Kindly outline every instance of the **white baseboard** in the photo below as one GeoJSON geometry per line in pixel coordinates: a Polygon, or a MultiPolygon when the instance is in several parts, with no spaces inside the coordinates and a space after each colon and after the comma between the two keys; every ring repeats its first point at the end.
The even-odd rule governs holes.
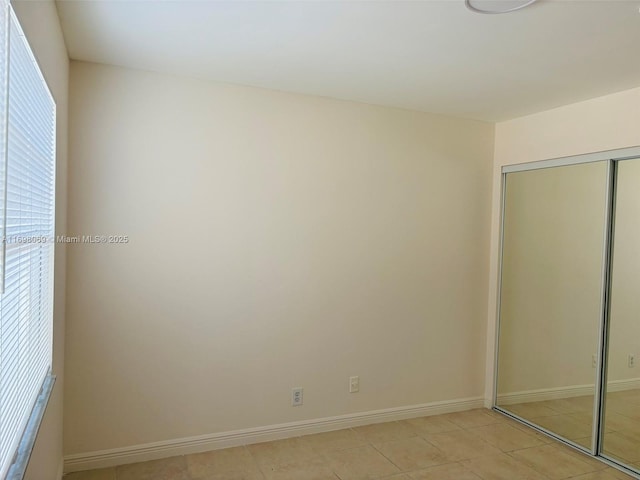
{"type": "MultiPolygon", "coordinates": [[[[590,385],[580,385],[523,391],[498,395],[498,401],[499,405],[509,405],[550,400],[554,400],[582,396],[593,395],[596,387],[592,384],[590,385]]],[[[640,389],[640,378],[633,379],[608,381],[607,392],[614,392],[635,389],[640,389]]]]}
{"type": "Polygon", "coordinates": [[[523,403],[536,402],[561,399],[589,395],[594,393],[595,385],[574,385],[572,386],[522,391],[498,395],[498,405],[510,405],[523,403]]]}
{"type": "Polygon", "coordinates": [[[64,472],[69,472],[110,467],[125,464],[152,460],[268,441],[365,425],[454,412],[484,407],[483,397],[468,398],[392,408],[309,420],[196,436],[143,444],[120,448],[68,455],[64,457],[64,472]]]}
{"type": "Polygon", "coordinates": [[[636,389],[640,389],[640,378],[632,378],[634,379],[620,380],[608,381],[607,390],[609,392],[615,392],[636,389]]]}
{"type": "Polygon", "coordinates": [[[58,480],[62,480],[64,471],[64,458],[60,458],[60,460],[58,466],[56,478],[58,480]]]}

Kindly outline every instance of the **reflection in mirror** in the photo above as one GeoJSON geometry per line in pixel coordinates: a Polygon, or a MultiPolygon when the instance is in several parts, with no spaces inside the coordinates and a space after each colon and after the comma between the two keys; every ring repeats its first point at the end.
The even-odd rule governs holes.
{"type": "Polygon", "coordinates": [[[601,312],[602,265],[606,209],[607,161],[510,173],[506,174],[503,234],[503,246],[498,354],[497,405],[505,410],[586,448],[591,449],[596,372],[594,360],[598,350],[601,312]]]}
{"type": "Polygon", "coordinates": [[[607,385],[604,416],[603,453],[633,468],[640,470],[640,366],[636,362],[640,353],[640,188],[640,159],[618,162],[613,250],[611,296],[607,374],[607,385]]]}

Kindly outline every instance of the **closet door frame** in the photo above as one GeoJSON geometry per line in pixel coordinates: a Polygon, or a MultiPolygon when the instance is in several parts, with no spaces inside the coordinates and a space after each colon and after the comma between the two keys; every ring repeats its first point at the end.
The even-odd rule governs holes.
{"type": "Polygon", "coordinates": [[[624,465],[602,453],[603,431],[606,398],[607,362],[609,331],[611,284],[611,272],[615,227],[615,212],[617,169],[618,162],[627,160],[640,159],[640,147],[633,147],[586,154],[503,166],[501,172],[500,224],[497,302],[497,312],[495,338],[492,409],[545,434],[573,448],[580,450],[625,473],[640,479],[640,473],[624,465]],[[601,282],[599,339],[596,370],[595,397],[594,401],[592,441],[591,449],[586,448],[542,427],[538,426],[523,418],[497,405],[498,369],[502,282],[506,186],[507,174],[512,173],[597,162],[607,161],[606,207],[602,259],[602,277],[601,282]]]}

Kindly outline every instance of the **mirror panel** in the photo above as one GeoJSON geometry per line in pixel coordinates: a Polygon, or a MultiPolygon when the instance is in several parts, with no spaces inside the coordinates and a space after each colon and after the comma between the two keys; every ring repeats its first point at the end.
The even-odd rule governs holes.
{"type": "Polygon", "coordinates": [[[588,449],[592,449],[593,413],[596,384],[595,356],[598,351],[601,311],[602,271],[607,201],[607,161],[509,173],[505,177],[502,266],[498,354],[497,395],[496,404],[505,410],[588,449]]]}
{"type": "Polygon", "coordinates": [[[640,471],[640,366],[637,362],[640,354],[640,159],[618,161],[612,270],[606,393],[605,400],[602,452],[608,456],[640,471]]]}

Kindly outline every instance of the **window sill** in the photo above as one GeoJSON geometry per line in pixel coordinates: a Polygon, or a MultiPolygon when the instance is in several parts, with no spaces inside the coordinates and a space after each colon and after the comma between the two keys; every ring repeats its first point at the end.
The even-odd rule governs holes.
{"type": "Polygon", "coordinates": [[[56,379],[54,375],[49,374],[44,381],[24,431],[13,462],[4,480],[23,480],[36,440],[37,436],[56,379]]]}

